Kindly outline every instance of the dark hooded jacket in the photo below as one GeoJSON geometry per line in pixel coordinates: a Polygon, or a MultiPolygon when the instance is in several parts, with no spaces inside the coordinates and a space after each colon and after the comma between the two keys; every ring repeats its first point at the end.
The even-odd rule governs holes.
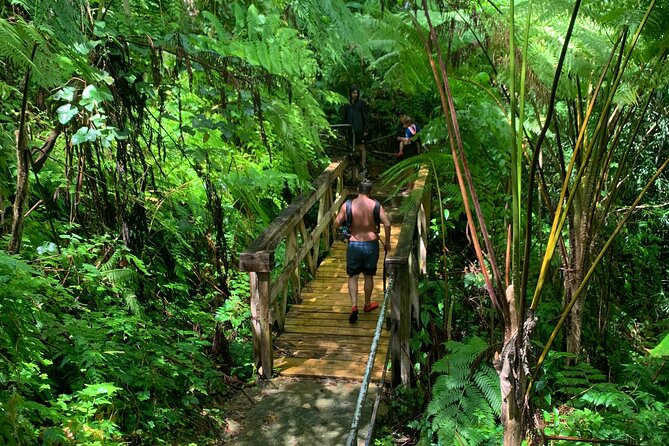
{"type": "Polygon", "coordinates": [[[349,91],[349,103],[344,107],[343,114],[343,123],[352,125],[348,129],[348,143],[353,145],[353,136],[355,133],[355,144],[359,144],[364,143],[365,134],[367,134],[369,122],[366,104],[361,100],[359,94],[357,100],[353,101],[351,95],[352,91],[359,91],[358,86],[352,85],[349,91]]]}

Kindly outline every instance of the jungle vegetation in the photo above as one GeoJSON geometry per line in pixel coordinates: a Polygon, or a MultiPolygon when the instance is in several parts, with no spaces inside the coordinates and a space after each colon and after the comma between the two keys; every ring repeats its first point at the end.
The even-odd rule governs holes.
{"type": "Polygon", "coordinates": [[[249,338],[248,278],[238,270],[238,254],[326,167],[342,144],[329,125],[337,123],[350,84],[359,84],[372,113],[372,137],[380,139],[397,127],[397,113],[410,113],[420,125],[424,154],[388,168],[381,178],[391,183],[419,162],[433,169],[429,275],[421,284],[422,314],[411,345],[415,372],[411,387],[395,389],[391,414],[377,431],[376,445],[392,444],[395,431],[422,445],[618,444],[661,445],[669,443],[669,292],[669,176],[669,3],[655,0],[341,1],[297,0],[231,1],[209,0],[6,0],[0,3],[0,419],[0,444],[187,444],[194,434],[215,441],[224,421],[217,401],[241,384],[256,379],[249,338]]]}

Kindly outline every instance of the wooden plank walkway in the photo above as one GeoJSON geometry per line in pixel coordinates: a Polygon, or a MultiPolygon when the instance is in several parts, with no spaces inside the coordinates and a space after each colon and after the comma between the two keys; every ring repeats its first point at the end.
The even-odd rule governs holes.
{"type": "MultiPolygon", "coordinates": [[[[364,305],[363,276],[358,280],[358,306],[360,310],[358,321],[353,325],[348,322],[351,307],[348,292],[348,277],[346,273],[346,246],[344,242],[336,241],[331,248],[329,256],[323,260],[313,280],[302,289],[302,304],[292,306],[286,315],[285,330],[275,341],[275,356],[274,367],[278,369],[281,376],[292,376],[349,379],[359,381],[363,378],[383,297],[383,248],[380,253],[372,300],[379,302],[379,309],[366,314],[362,309],[364,305]]],[[[380,380],[389,340],[389,333],[383,328],[372,376],[373,380],[380,380]]],[[[400,224],[393,224],[391,231],[391,249],[388,254],[393,252],[397,243],[400,229],[400,224]]],[[[384,205],[387,212],[392,212],[388,205],[384,205]]]]}

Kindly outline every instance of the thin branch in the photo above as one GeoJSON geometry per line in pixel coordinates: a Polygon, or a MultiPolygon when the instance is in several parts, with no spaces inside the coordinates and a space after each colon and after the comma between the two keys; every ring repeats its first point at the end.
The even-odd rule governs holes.
{"type": "MultiPolygon", "coordinates": [[[[454,166],[467,218],[468,226],[473,235],[472,239],[477,258],[481,266],[486,286],[492,302],[498,312],[504,314],[502,304],[498,299],[486,268],[476,229],[471,211],[468,194],[460,164],[455,138],[456,131],[448,131],[449,141],[454,163],[454,166]]],[[[453,130],[453,121],[449,118],[452,105],[452,98],[446,98],[451,90],[447,90],[448,84],[447,75],[444,68],[443,60],[440,60],[440,65],[442,69],[441,74],[444,76],[443,83],[431,50],[430,41],[438,46],[436,34],[427,14],[428,7],[425,0],[423,0],[423,9],[425,10],[430,34],[430,38],[425,37],[422,32],[419,24],[414,16],[409,15],[422,42],[432,70],[435,81],[440,97],[446,123],[448,128],[453,130]]]]}
{"type": "MultiPolygon", "coordinates": [[[[563,67],[576,19],[580,9],[581,0],[577,0],[574,6],[568,28],[555,72],[548,105],[547,115],[533,151],[530,170],[526,206],[528,211],[527,213],[525,229],[525,241],[523,259],[530,259],[532,219],[532,212],[529,211],[532,206],[534,191],[534,178],[538,165],[539,155],[543,141],[552,121],[552,116],[554,112],[557,90],[563,67]]],[[[521,318],[524,313],[526,292],[529,273],[529,266],[530,262],[525,261],[523,265],[520,294],[521,298],[521,318]]]]}

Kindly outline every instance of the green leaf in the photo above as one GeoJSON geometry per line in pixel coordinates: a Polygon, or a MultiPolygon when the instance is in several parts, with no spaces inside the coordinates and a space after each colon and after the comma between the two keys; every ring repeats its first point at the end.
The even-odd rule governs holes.
{"type": "Polygon", "coordinates": [[[58,115],[58,119],[61,124],[65,125],[77,115],[79,111],[77,107],[72,107],[69,103],[61,106],[56,110],[58,115]]]}
{"type": "Polygon", "coordinates": [[[75,88],[73,87],[68,86],[61,89],[54,95],[54,99],[59,100],[72,101],[74,98],[75,88]]]}
{"type": "Polygon", "coordinates": [[[78,130],[72,137],[71,142],[73,145],[77,145],[82,143],[85,142],[87,133],[89,128],[84,126],[79,129],[78,130]]]}
{"type": "Polygon", "coordinates": [[[72,136],[72,144],[75,145],[81,144],[87,142],[92,142],[96,140],[100,135],[100,133],[97,129],[85,127],[78,128],[80,129],[72,136]]]}
{"type": "Polygon", "coordinates": [[[660,343],[660,344],[650,351],[650,355],[653,357],[665,357],[669,356],[669,332],[660,343]]]}
{"type": "Polygon", "coordinates": [[[106,87],[98,88],[94,85],[91,84],[86,87],[82,93],[82,96],[79,104],[88,110],[91,111],[105,101],[110,101],[114,98],[106,87]]]}

